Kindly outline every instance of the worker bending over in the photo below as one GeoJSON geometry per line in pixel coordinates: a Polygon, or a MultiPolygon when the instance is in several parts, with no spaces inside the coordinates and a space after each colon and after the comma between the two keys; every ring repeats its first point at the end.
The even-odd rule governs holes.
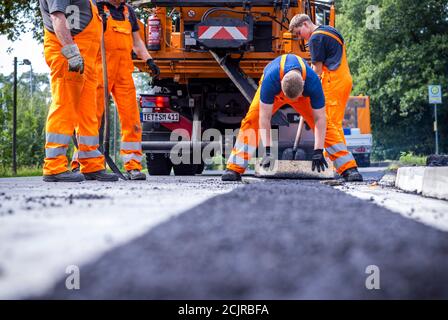
{"type": "Polygon", "coordinates": [[[346,54],[346,47],[342,35],[334,28],[330,26],[318,26],[313,23],[308,15],[304,14],[299,14],[294,16],[290,23],[289,30],[300,38],[308,41],[310,51],[313,70],[321,77],[322,85],[326,101],[326,106],[327,122],[337,128],[337,133],[335,132],[339,137],[340,143],[325,149],[330,158],[334,163],[338,173],[347,181],[363,181],[362,175],[358,172],[356,162],[353,156],[347,148],[342,125],[346,107],[352,87],[352,80],[346,54]]]}
{"type": "MultiPolygon", "coordinates": [[[[146,175],[141,172],[142,150],[142,133],[139,110],[137,104],[136,91],[132,75],[134,68],[132,57],[133,50],[139,58],[145,60],[152,73],[152,77],[157,77],[160,73],[159,69],[149,54],[139,34],[139,27],[135,13],[132,7],[126,4],[124,0],[96,1],[101,16],[106,16],[105,46],[107,60],[108,90],[112,95],[118,110],[121,126],[121,141],[120,154],[130,180],[146,180],[146,175]]],[[[102,78],[102,68],[100,56],[97,63],[99,83],[97,94],[97,112],[98,122],[100,125],[104,110],[104,86],[102,78]]],[[[77,169],[77,162],[75,158],[72,164],[72,169],[77,169]]]]}
{"type": "Polygon", "coordinates": [[[272,168],[275,160],[271,152],[271,139],[270,134],[272,114],[285,104],[292,106],[304,119],[309,126],[314,130],[315,140],[312,169],[323,170],[328,166],[323,154],[323,148],[329,148],[341,143],[337,129],[333,126],[327,126],[325,112],[325,100],[320,81],[317,75],[302,58],[292,54],[286,54],[276,58],[266,66],[257,91],[248,112],[242,122],[236,142],[227,163],[227,169],[222,176],[222,181],[239,181],[247,166],[250,159],[257,149],[260,138],[266,150],[261,165],[265,168],[272,168]]]}
{"type": "Polygon", "coordinates": [[[104,157],[98,149],[99,145],[98,128],[96,113],[96,97],[97,79],[96,60],[100,49],[101,31],[101,23],[96,6],[90,0],[39,0],[44,23],[44,53],[46,61],[51,70],[51,84],[52,100],[47,119],[46,128],[45,160],[43,170],[43,180],[49,182],[79,182],[85,180],[117,181],[118,177],[114,174],[105,173],[104,157]],[[78,158],[81,173],[70,172],[67,167],[68,163],[66,151],[76,128],[79,149],[78,158]],[[79,10],[79,21],[71,26],[67,22],[66,16],[69,5],[77,6],[79,10]]]}

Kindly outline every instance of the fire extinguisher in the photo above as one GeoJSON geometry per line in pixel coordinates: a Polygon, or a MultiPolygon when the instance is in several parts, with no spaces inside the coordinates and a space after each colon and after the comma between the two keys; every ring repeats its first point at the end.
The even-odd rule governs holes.
{"type": "Polygon", "coordinates": [[[157,16],[156,12],[152,12],[150,16],[148,17],[147,26],[147,47],[149,51],[159,51],[161,48],[161,21],[159,17],[157,16]]]}

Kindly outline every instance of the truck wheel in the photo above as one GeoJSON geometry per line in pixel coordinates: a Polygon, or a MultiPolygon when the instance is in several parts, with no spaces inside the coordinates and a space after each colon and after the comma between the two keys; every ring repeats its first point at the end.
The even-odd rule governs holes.
{"type": "Polygon", "coordinates": [[[159,176],[166,175],[170,175],[172,167],[172,164],[169,158],[169,154],[148,153],[147,155],[146,153],[147,165],[149,175],[159,176]]]}
{"type": "Polygon", "coordinates": [[[370,167],[371,164],[370,159],[370,154],[364,154],[360,155],[356,154],[354,156],[356,162],[359,168],[360,167],[370,167]]]}
{"type": "Polygon", "coordinates": [[[196,174],[202,174],[203,170],[204,172],[205,164],[203,162],[199,165],[197,165],[196,172],[196,174]]]}
{"type": "Polygon", "coordinates": [[[191,176],[195,175],[198,171],[198,169],[199,165],[191,164],[180,164],[176,165],[173,165],[174,174],[177,176],[191,176]]]}

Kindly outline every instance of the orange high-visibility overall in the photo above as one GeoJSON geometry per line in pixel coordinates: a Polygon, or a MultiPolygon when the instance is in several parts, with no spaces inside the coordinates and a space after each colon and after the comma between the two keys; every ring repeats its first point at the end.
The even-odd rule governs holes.
{"type": "MultiPolygon", "coordinates": [[[[230,156],[227,162],[227,169],[235,171],[243,174],[251,158],[258,146],[259,142],[259,112],[261,84],[264,81],[262,76],[258,89],[247,113],[241,124],[241,128],[230,156]]],[[[291,101],[281,92],[275,97],[273,110],[273,114],[279,110],[283,105],[287,104],[294,108],[305,120],[308,125],[314,130],[314,122],[313,111],[310,99],[306,97],[300,97],[295,101],[291,101]]],[[[326,150],[338,149],[341,145],[345,145],[336,126],[331,122],[327,122],[327,128],[325,136],[325,146],[326,150]]],[[[280,63],[280,82],[283,79],[287,54],[283,54],[280,63]]],[[[302,78],[306,82],[306,68],[302,58],[297,57],[302,69],[302,78]]],[[[338,173],[343,172],[344,166],[338,166],[338,158],[334,158],[333,162],[338,173]]]]}
{"type": "MultiPolygon", "coordinates": [[[[262,77],[257,91],[247,114],[241,123],[241,127],[235,144],[227,163],[227,168],[242,174],[248,165],[250,159],[255,152],[259,142],[259,111],[261,84],[264,78],[262,77]]],[[[279,110],[283,105],[287,104],[294,108],[304,119],[309,126],[314,130],[315,124],[310,99],[302,96],[295,101],[291,101],[281,92],[275,97],[273,108],[273,114],[279,110]]],[[[331,123],[327,123],[325,145],[326,150],[339,146],[343,142],[336,127],[331,123]]],[[[280,66],[280,82],[283,78],[287,54],[282,55],[280,66]]],[[[306,82],[306,68],[302,58],[297,57],[302,69],[302,78],[306,82]]],[[[336,158],[335,165],[337,161],[336,158]]]]}
{"type": "Polygon", "coordinates": [[[98,171],[104,169],[104,157],[98,150],[99,143],[98,134],[98,124],[96,114],[96,98],[97,79],[96,60],[100,49],[101,31],[101,21],[96,6],[90,1],[92,13],[92,19],[83,31],[72,38],[78,46],[84,61],[84,73],[68,72],[68,62],[61,52],[62,46],[55,34],[45,30],[44,41],[44,53],[46,61],[51,70],[51,81],[52,101],[46,123],[46,138],[45,151],[46,155],[43,170],[44,175],[53,175],[68,171],[66,152],[73,133],[76,128],[79,150],[79,160],[81,172],[86,173],[98,171]]]}
{"type": "Polygon", "coordinates": [[[352,154],[348,151],[342,125],[346,107],[352,87],[352,79],[346,55],[346,47],[339,37],[329,32],[317,30],[312,34],[321,34],[334,38],[343,48],[343,52],[340,66],[335,70],[329,70],[324,64],[322,76],[322,87],[324,92],[326,103],[327,122],[332,124],[336,127],[342,143],[331,148],[326,148],[327,154],[338,169],[338,173],[341,173],[348,169],[358,167],[352,154]]]}

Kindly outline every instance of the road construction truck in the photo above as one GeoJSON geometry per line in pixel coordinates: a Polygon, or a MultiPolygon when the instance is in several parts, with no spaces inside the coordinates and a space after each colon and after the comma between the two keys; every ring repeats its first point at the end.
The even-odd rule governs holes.
{"type": "MultiPolygon", "coordinates": [[[[266,65],[280,54],[291,53],[310,59],[306,43],[293,38],[288,29],[289,20],[298,13],[307,13],[315,23],[335,26],[334,4],[327,1],[291,0],[245,0],[241,1],[227,0],[141,0],[131,1],[133,5],[149,15],[140,28],[151,55],[161,70],[160,77],[154,83],[154,91],[139,95],[143,133],[142,149],[146,154],[149,175],[169,175],[173,169],[175,175],[187,175],[200,174],[204,168],[204,158],[177,163],[173,160],[174,148],[181,146],[184,153],[197,148],[203,149],[219,143],[221,150],[231,150],[233,139],[226,139],[225,131],[238,129],[256,92],[259,80],[266,65]],[[221,138],[211,137],[204,133],[211,129],[220,132],[221,138]],[[173,132],[180,132],[174,139],[173,132]]],[[[277,130],[279,153],[292,146],[301,117],[290,106],[285,105],[272,117],[272,127],[277,130]]],[[[313,134],[306,125],[299,146],[304,157],[310,157],[313,149],[313,134]]],[[[134,60],[135,65],[141,72],[149,72],[144,61],[134,60]]]]}

